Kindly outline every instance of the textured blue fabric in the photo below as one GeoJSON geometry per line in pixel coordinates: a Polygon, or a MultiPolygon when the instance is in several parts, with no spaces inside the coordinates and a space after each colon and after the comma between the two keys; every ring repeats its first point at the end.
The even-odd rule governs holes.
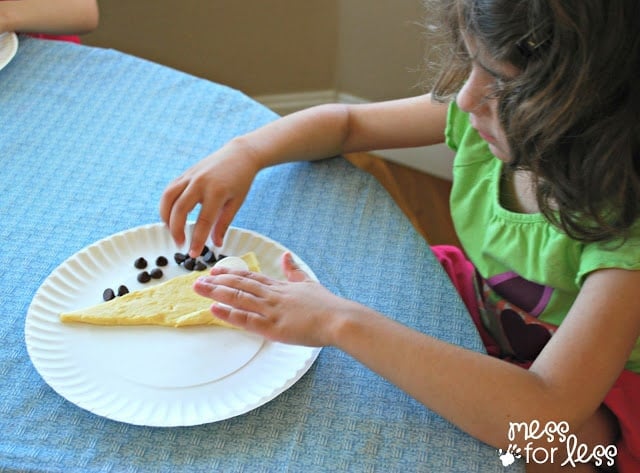
{"type": "MultiPolygon", "coordinates": [[[[119,423],[88,413],[62,398],[44,383],[30,362],[24,342],[25,315],[36,290],[54,268],[83,247],[115,232],[158,220],[157,202],[166,184],[179,173],[234,136],[273,120],[275,115],[237,91],[114,51],[63,43],[21,38],[18,54],[0,74],[0,286],[2,302],[0,332],[0,471],[84,472],[345,471],[385,471],[480,472],[503,471],[495,449],[475,441],[343,353],[324,348],[312,369],[293,387],[261,408],[227,421],[186,428],[148,428],[119,423]]],[[[255,230],[288,246],[306,261],[326,286],[340,295],[360,301],[404,323],[454,343],[481,351],[478,337],[450,283],[422,239],[376,181],[340,158],[317,162],[279,166],[262,171],[233,225],[255,230]]]]}

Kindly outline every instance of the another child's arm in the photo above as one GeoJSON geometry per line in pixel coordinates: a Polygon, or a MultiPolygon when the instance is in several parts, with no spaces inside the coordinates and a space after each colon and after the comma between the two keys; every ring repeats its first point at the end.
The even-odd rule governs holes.
{"type": "MultiPolygon", "coordinates": [[[[214,304],[213,309],[215,316],[275,340],[305,345],[334,346],[346,352],[473,436],[498,448],[504,448],[510,443],[507,437],[509,422],[529,422],[536,420],[543,426],[548,422],[567,421],[573,433],[578,433],[590,421],[622,369],[640,332],[640,272],[613,269],[594,272],[587,279],[568,316],[529,370],[524,369],[492,357],[470,351],[415,331],[355,302],[338,297],[308,278],[285,257],[283,265],[290,282],[273,281],[261,275],[218,269],[196,283],[197,292],[234,308],[214,304]]],[[[544,437],[539,446],[550,447],[544,437]]]]}
{"type": "Polygon", "coordinates": [[[187,215],[198,203],[202,204],[190,245],[191,254],[198,254],[211,232],[215,243],[220,245],[228,226],[244,199],[255,176],[259,170],[282,162],[320,159],[349,152],[435,144],[444,140],[447,105],[434,103],[429,95],[366,105],[323,105],[286,116],[252,132],[233,140],[189,169],[166,188],[160,203],[160,216],[168,225],[174,239],[180,244],[184,242],[184,228],[187,215]]]}
{"type": "Polygon", "coordinates": [[[29,33],[39,33],[56,35],[89,33],[97,27],[99,18],[97,0],[0,0],[0,33],[10,31],[29,33]]]}

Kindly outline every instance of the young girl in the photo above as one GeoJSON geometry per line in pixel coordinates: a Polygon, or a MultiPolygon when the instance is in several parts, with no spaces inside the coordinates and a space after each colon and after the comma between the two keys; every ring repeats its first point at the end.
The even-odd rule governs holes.
{"type": "Polygon", "coordinates": [[[506,452],[510,444],[557,451],[552,463],[527,462],[529,472],[561,469],[640,471],[640,89],[640,2],[629,0],[442,0],[443,18],[452,41],[451,55],[431,95],[366,105],[325,105],[290,115],[230,142],[170,183],[160,202],[160,213],[178,244],[183,244],[186,215],[199,202],[202,206],[190,244],[190,253],[198,255],[210,231],[215,244],[221,244],[225,232],[260,169],[290,160],[311,160],[348,152],[435,144],[444,140],[457,152],[451,201],[454,221],[465,252],[449,247],[433,248],[466,303],[491,356],[474,353],[411,330],[362,305],[335,296],[298,269],[288,253],[282,256],[287,282],[247,272],[216,269],[195,284],[195,291],[223,304],[212,304],[213,315],[273,340],[304,345],[337,346],[473,436],[506,452]],[[524,429],[509,429],[512,424],[534,426],[536,421],[542,426],[570,426],[566,435],[525,435],[524,429]],[[570,433],[582,450],[568,447],[570,433]],[[603,447],[618,446],[606,456],[603,447]]]}
{"type": "Polygon", "coordinates": [[[28,33],[39,38],[55,39],[79,42],[78,34],[88,33],[97,27],[99,16],[98,6],[96,0],[0,0],[0,33],[9,32],[15,32],[28,33]]]}

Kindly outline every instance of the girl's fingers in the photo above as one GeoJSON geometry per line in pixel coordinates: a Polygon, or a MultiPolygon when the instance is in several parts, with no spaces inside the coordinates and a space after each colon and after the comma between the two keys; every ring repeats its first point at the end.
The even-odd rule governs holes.
{"type": "Polygon", "coordinates": [[[237,202],[229,201],[224,205],[210,235],[215,246],[222,246],[225,234],[235,215],[238,210],[241,203],[242,203],[242,199],[237,199],[237,202]]]}
{"type": "Polygon", "coordinates": [[[169,218],[169,227],[172,238],[181,246],[184,242],[184,230],[189,212],[198,204],[198,198],[195,192],[190,191],[190,187],[188,184],[177,199],[173,202],[169,218]]]}
{"type": "Polygon", "coordinates": [[[199,294],[203,296],[208,297],[220,303],[231,306],[236,309],[247,311],[253,311],[270,303],[268,286],[262,282],[251,277],[257,273],[246,272],[243,276],[241,272],[235,273],[222,273],[217,275],[200,277],[194,284],[194,290],[199,294]]]}
{"type": "Polygon", "coordinates": [[[166,187],[160,199],[159,205],[160,217],[164,222],[168,223],[173,204],[182,193],[189,182],[180,178],[176,178],[170,183],[166,187]]]}
{"type": "Polygon", "coordinates": [[[266,275],[262,273],[258,273],[254,272],[227,268],[223,266],[220,266],[212,268],[209,274],[212,276],[231,275],[235,275],[248,280],[252,280],[257,282],[265,286],[271,286],[278,283],[277,281],[266,275]]]}
{"type": "Polygon", "coordinates": [[[161,210],[163,218],[168,225],[172,237],[178,245],[182,245],[185,240],[184,230],[189,214],[199,202],[202,206],[193,229],[189,246],[189,255],[194,257],[199,255],[211,231],[217,220],[221,205],[217,205],[222,199],[214,193],[202,197],[193,183],[184,186],[178,196],[174,198],[174,192],[170,191],[162,196],[161,210]],[[168,211],[168,218],[165,216],[168,211]]]}
{"type": "Polygon", "coordinates": [[[293,282],[300,282],[310,280],[310,278],[298,265],[293,258],[292,254],[289,252],[285,252],[282,257],[281,264],[288,281],[293,282]]]}
{"type": "Polygon", "coordinates": [[[176,202],[180,197],[188,185],[188,182],[177,179],[166,188],[161,197],[159,205],[159,211],[161,219],[169,228],[173,238],[177,241],[180,240],[180,244],[184,239],[184,231],[176,231],[172,226],[171,218],[176,202]]]}
{"type": "Polygon", "coordinates": [[[190,256],[195,258],[200,255],[210,233],[212,228],[216,221],[215,214],[211,212],[209,207],[203,207],[198,216],[192,232],[189,253],[190,256]]]}
{"type": "Polygon", "coordinates": [[[235,326],[240,327],[249,331],[266,334],[271,323],[268,319],[256,313],[217,303],[214,303],[211,307],[211,311],[214,316],[235,326]]]}

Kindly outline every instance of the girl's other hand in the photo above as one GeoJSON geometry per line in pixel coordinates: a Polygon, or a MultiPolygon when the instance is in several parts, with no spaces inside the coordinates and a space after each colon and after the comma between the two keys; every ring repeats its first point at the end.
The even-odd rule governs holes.
{"type": "Polygon", "coordinates": [[[251,332],[257,333],[271,340],[286,343],[309,346],[321,346],[332,345],[334,330],[340,314],[345,314],[354,303],[334,295],[319,283],[314,281],[296,265],[290,253],[285,253],[282,258],[282,266],[288,280],[279,281],[262,274],[245,271],[231,270],[224,268],[213,268],[210,275],[198,279],[194,285],[195,291],[201,295],[215,300],[211,310],[216,317],[251,332]]]}

